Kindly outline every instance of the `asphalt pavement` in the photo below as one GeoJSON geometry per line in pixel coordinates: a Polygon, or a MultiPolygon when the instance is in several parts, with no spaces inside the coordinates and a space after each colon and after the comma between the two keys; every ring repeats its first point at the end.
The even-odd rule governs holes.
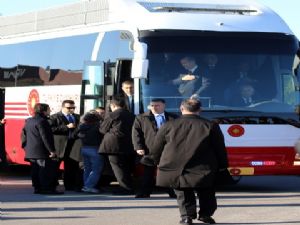
{"type": "MultiPolygon", "coordinates": [[[[29,176],[23,175],[16,176],[4,175],[2,174],[0,178],[0,205],[1,209],[0,220],[0,225],[96,225],[173,225],[178,224],[180,218],[177,205],[175,199],[170,199],[167,194],[160,192],[156,192],[148,199],[135,199],[133,195],[129,196],[120,196],[112,195],[108,189],[106,193],[96,194],[88,194],[68,191],[63,195],[45,195],[33,194],[29,176]]],[[[219,206],[214,216],[218,224],[231,224],[250,225],[254,224],[271,225],[279,225],[300,224],[299,210],[300,206],[300,178],[296,176],[270,176],[268,177],[247,177],[242,179],[237,185],[218,188],[217,197],[219,206]]],[[[196,220],[194,220],[194,224],[203,224],[196,220]]]]}

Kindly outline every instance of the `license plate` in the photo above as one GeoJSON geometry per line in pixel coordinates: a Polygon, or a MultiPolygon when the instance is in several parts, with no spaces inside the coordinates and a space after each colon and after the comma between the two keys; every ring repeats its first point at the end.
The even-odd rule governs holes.
{"type": "Polygon", "coordinates": [[[229,167],[228,169],[231,175],[235,176],[240,175],[254,175],[254,167],[229,167]]]}

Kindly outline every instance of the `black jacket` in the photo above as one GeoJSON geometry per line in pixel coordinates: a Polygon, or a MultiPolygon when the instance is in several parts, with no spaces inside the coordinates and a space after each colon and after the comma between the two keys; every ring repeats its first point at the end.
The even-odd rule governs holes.
{"type": "Polygon", "coordinates": [[[125,109],[118,109],[113,112],[111,112],[107,115],[103,121],[100,126],[100,131],[104,136],[101,144],[99,150],[100,153],[113,154],[130,154],[134,153],[131,139],[131,135],[132,127],[134,120],[134,115],[125,109]]]}
{"type": "Polygon", "coordinates": [[[54,141],[53,136],[50,125],[49,124],[46,117],[41,115],[37,115],[35,116],[27,119],[25,123],[25,125],[22,131],[22,146],[25,150],[25,159],[44,159],[49,158],[49,154],[52,152],[55,152],[54,141]]]}
{"type": "MultiPolygon", "coordinates": [[[[75,147],[74,143],[75,139],[73,134],[72,134],[70,135],[74,138],[69,139],[69,130],[73,133],[75,132],[75,129],[70,129],[66,126],[70,123],[62,112],[58,112],[58,113],[51,115],[49,121],[52,131],[54,135],[54,141],[55,145],[56,153],[59,158],[63,158],[65,154],[66,148],[68,143],[71,144],[68,142],[73,142],[71,145],[73,150],[74,146],[75,147]]],[[[80,116],[77,114],[73,114],[75,121],[76,124],[79,124],[80,116]]]]}
{"type": "Polygon", "coordinates": [[[159,162],[158,167],[157,185],[165,187],[182,188],[209,187],[213,185],[216,173],[219,169],[228,167],[227,155],[224,142],[224,138],[218,124],[211,122],[196,115],[183,115],[183,116],[173,121],[168,122],[160,128],[156,136],[155,143],[150,149],[151,153],[151,157],[155,162],[159,162]]]}
{"type": "MultiPolygon", "coordinates": [[[[142,149],[146,151],[144,152],[148,155],[150,146],[153,146],[156,134],[158,130],[155,118],[155,117],[150,110],[148,112],[141,114],[136,117],[133,125],[132,134],[132,138],[134,149],[137,150],[142,149]]],[[[176,114],[172,114],[167,112],[163,113],[165,114],[166,121],[170,121],[173,120],[178,117],[176,114]]]]}
{"type": "Polygon", "coordinates": [[[82,146],[97,146],[97,148],[100,146],[102,138],[103,138],[103,134],[100,133],[99,130],[100,123],[98,122],[94,122],[96,123],[84,123],[79,126],[78,135],[79,139],[80,138],[82,146]]]}

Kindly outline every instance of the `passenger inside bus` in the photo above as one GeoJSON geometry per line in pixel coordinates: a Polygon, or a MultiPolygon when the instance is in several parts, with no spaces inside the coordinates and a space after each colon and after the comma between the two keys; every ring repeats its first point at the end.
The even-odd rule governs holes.
{"type": "Polygon", "coordinates": [[[173,85],[178,85],[178,92],[184,97],[189,97],[198,92],[198,94],[206,88],[209,83],[207,82],[203,83],[202,80],[203,76],[200,71],[200,67],[196,62],[196,61],[193,57],[189,56],[184,56],[180,61],[181,64],[184,69],[179,75],[178,77],[172,80],[173,85]],[[204,85],[206,86],[201,86],[204,85]],[[201,87],[202,89],[199,88],[201,87]]]}
{"type": "Polygon", "coordinates": [[[205,54],[202,61],[203,61],[203,83],[207,82],[206,88],[202,91],[199,93],[200,97],[210,97],[211,99],[211,103],[215,105],[218,104],[222,104],[223,102],[223,98],[222,93],[226,85],[226,80],[228,79],[224,79],[226,76],[226,70],[224,66],[222,61],[218,55],[214,53],[207,53],[209,54],[205,54]]]}
{"type": "Polygon", "coordinates": [[[251,83],[242,83],[238,86],[237,95],[234,95],[230,102],[229,101],[229,105],[239,107],[243,107],[248,106],[257,102],[259,98],[257,94],[256,93],[255,89],[251,83]]]}
{"type": "Polygon", "coordinates": [[[253,87],[255,89],[257,81],[257,80],[253,78],[253,71],[250,64],[248,60],[244,59],[242,59],[235,68],[234,67],[232,73],[228,76],[230,80],[230,81],[229,85],[225,88],[224,93],[224,100],[227,105],[231,105],[230,103],[233,98],[237,95],[239,95],[239,91],[240,87],[241,86],[246,83],[250,83],[253,87]]]}
{"type": "MultiPolygon", "coordinates": [[[[254,75],[257,81],[256,82],[256,89],[262,96],[260,97],[264,100],[272,100],[276,98],[277,94],[276,84],[276,80],[275,78],[277,74],[280,71],[275,72],[275,67],[272,61],[272,57],[264,57],[259,61],[261,61],[259,65],[257,67],[255,71],[254,75]],[[269,91],[266,91],[266,87],[267,89],[269,91]]],[[[276,100],[281,100],[279,99],[278,99],[276,100]]]]}

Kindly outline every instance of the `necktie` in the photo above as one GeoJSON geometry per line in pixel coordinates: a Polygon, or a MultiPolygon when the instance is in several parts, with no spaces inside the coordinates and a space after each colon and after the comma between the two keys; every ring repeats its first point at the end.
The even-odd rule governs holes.
{"type": "Polygon", "coordinates": [[[165,119],[163,115],[157,115],[157,127],[159,128],[165,123],[165,119]]]}
{"type": "Polygon", "coordinates": [[[129,108],[132,113],[134,112],[134,103],[133,96],[128,96],[129,104],[129,108]]]}
{"type": "MultiPolygon", "coordinates": [[[[72,116],[70,115],[72,114],[68,114],[67,117],[67,118],[69,122],[70,123],[74,123],[75,122],[72,116]]],[[[71,139],[72,137],[72,131],[75,129],[69,129],[69,133],[68,138],[71,139]]]]}
{"type": "Polygon", "coordinates": [[[69,115],[68,113],[67,118],[70,123],[74,123],[74,121],[70,113],[69,115]]]}

